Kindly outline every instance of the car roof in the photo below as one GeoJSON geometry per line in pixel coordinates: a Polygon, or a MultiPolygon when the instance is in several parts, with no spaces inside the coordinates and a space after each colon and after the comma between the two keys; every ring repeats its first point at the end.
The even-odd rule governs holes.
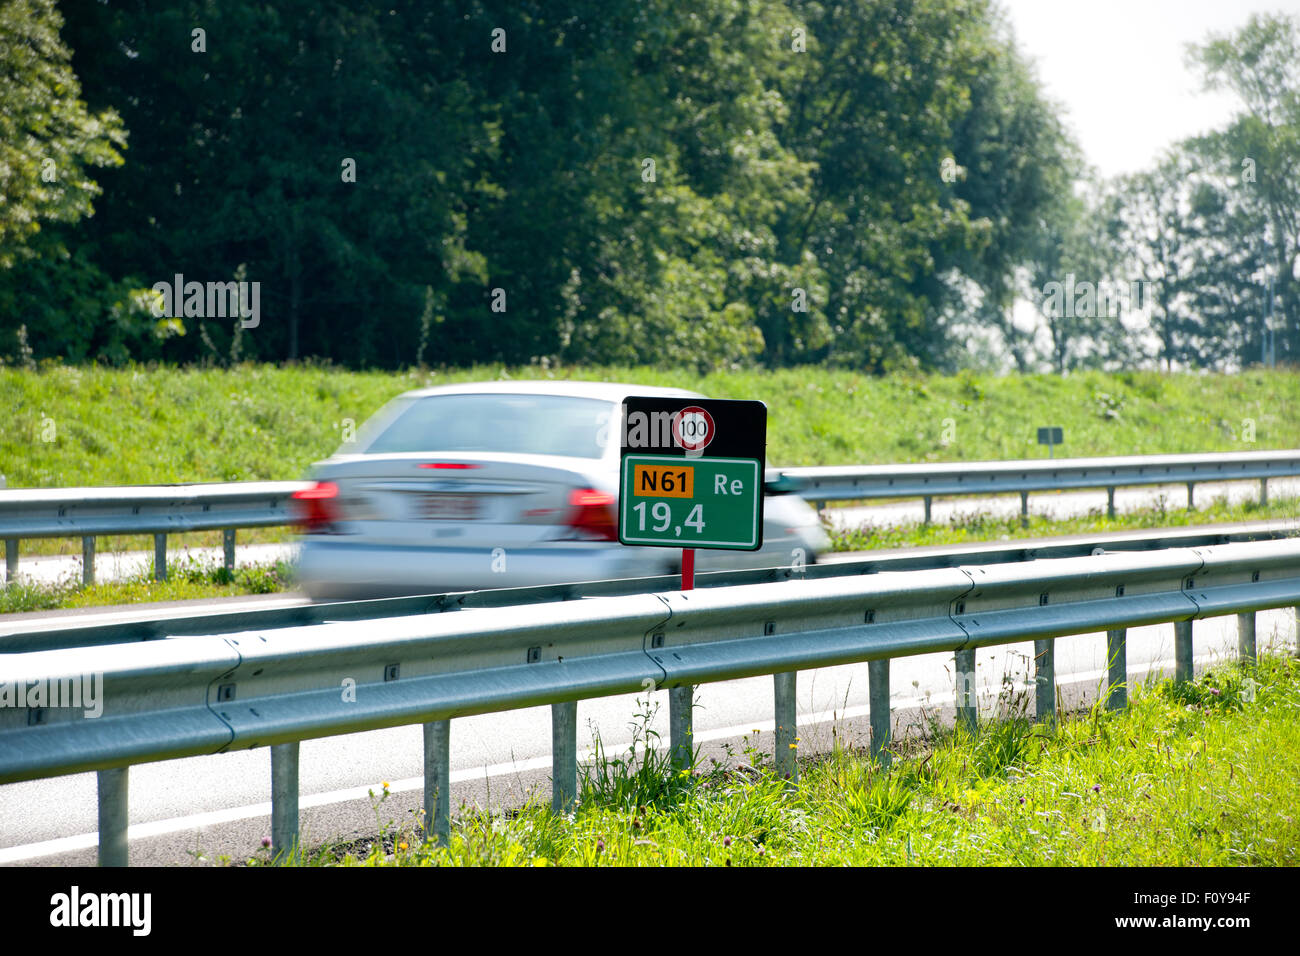
{"type": "Polygon", "coordinates": [[[423,397],[437,395],[464,394],[526,394],[563,395],[619,402],[630,395],[702,397],[698,392],[677,388],[631,384],[564,380],[509,380],[436,386],[404,393],[403,397],[423,397]]]}

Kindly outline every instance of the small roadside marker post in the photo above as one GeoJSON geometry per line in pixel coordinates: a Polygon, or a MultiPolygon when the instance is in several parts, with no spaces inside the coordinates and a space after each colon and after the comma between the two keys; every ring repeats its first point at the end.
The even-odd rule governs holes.
{"type": "Polygon", "coordinates": [[[1051,426],[1037,428],[1037,440],[1039,444],[1047,444],[1049,451],[1049,458],[1054,458],[1053,451],[1054,446],[1063,443],[1063,428],[1059,426],[1051,426]]]}

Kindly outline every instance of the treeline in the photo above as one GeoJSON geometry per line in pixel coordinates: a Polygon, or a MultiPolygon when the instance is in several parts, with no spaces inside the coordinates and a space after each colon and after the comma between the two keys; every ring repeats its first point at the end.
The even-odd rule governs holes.
{"type": "Polygon", "coordinates": [[[0,355],[13,360],[230,362],[318,357],[353,366],[464,365],[479,361],[778,366],[813,362],[871,370],[954,367],[1012,359],[1022,367],[1137,364],[1150,355],[1181,364],[1224,364],[1250,357],[1251,271],[1273,269],[1279,360],[1300,355],[1294,284],[1280,270],[1295,261],[1296,177],[1277,185],[1297,151],[1297,85],[1280,43],[1296,35],[1288,20],[1261,20],[1273,93],[1254,105],[1260,50],[1206,48],[1206,76],[1247,92],[1247,111],[1232,130],[1176,150],[1177,165],[1122,184],[1086,184],[1091,174],[990,0],[539,0],[535,2],[329,2],[0,0],[0,160],[0,355]],[[1153,341],[1111,317],[1044,308],[1037,331],[1016,322],[1016,301],[1046,302],[1045,284],[1067,278],[1151,281],[1153,341]],[[260,314],[255,326],[199,309],[160,311],[150,287],[180,274],[186,282],[259,282],[260,314]],[[1248,145],[1256,162],[1252,191],[1230,181],[1248,145]]]}

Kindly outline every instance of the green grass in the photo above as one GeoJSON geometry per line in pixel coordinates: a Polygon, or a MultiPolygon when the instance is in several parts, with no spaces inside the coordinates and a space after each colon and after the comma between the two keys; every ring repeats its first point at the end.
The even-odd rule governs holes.
{"type": "MultiPolygon", "coordinates": [[[[757,748],[750,748],[744,769],[722,762],[688,780],[669,772],[642,734],[633,753],[586,768],[579,807],[567,816],[553,816],[539,800],[508,814],[461,809],[447,849],[420,842],[415,827],[382,825],[379,836],[358,845],[315,849],[294,860],[314,865],[629,865],[633,866],[918,865],[1292,866],[1300,862],[1300,814],[1293,799],[1300,782],[1300,660],[1264,656],[1254,676],[1237,664],[1222,665],[1188,686],[1154,682],[1135,691],[1130,709],[1116,712],[1095,708],[1064,720],[1055,731],[1028,720],[1024,698],[1003,697],[1001,718],[982,727],[977,737],[935,725],[903,746],[887,772],[857,751],[841,746],[821,757],[801,760],[800,781],[793,787],[770,772],[757,748]]],[[[375,801],[377,822],[383,817],[387,788],[375,801]]],[[[248,862],[269,863],[269,851],[261,851],[248,862]]]]}
{"type": "Polygon", "coordinates": [[[642,368],[503,369],[497,365],[450,371],[355,372],[310,365],[281,367],[251,364],[228,369],[50,366],[38,372],[0,367],[0,468],[11,488],[300,478],[309,464],[338,447],[345,418],[359,425],[387,400],[413,387],[504,378],[603,380],[690,387],[719,398],[759,398],[769,406],[769,460],[782,466],[1045,457],[1044,448],[1036,444],[1036,426],[1052,424],[1065,427],[1062,455],[1081,456],[1244,450],[1300,447],[1300,373],[1287,370],[1253,370],[1235,375],[1088,372],[1064,377],[1045,375],[993,377],[963,373],[952,377],[892,376],[877,378],[813,367],[768,371],[730,371],[701,376],[691,372],[642,368]]]}
{"type": "Polygon", "coordinates": [[[279,592],[293,587],[293,568],[286,562],[238,567],[232,573],[221,567],[190,560],[169,562],[169,580],[161,582],[153,579],[152,569],[122,580],[87,586],[82,586],[79,574],[51,584],[22,581],[0,586],[0,614],[123,604],[217,598],[279,592]]]}

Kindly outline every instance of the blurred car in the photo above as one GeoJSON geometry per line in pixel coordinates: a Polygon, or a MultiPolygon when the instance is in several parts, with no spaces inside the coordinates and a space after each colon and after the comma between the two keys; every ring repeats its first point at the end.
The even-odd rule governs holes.
{"type": "MultiPolygon", "coordinates": [[[[314,599],[347,599],[611,579],[680,572],[680,550],[623,546],[617,536],[620,404],[628,395],[703,397],[685,390],[629,385],[569,382],[491,382],[430,388],[406,393],[385,406],[331,457],[312,466],[313,487],[294,495],[303,536],[298,574],[301,588],[314,599]]],[[[763,548],[756,552],[697,550],[697,570],[791,565],[796,559],[812,564],[829,543],[815,511],[797,495],[770,494],[765,497],[763,548]]]]}

